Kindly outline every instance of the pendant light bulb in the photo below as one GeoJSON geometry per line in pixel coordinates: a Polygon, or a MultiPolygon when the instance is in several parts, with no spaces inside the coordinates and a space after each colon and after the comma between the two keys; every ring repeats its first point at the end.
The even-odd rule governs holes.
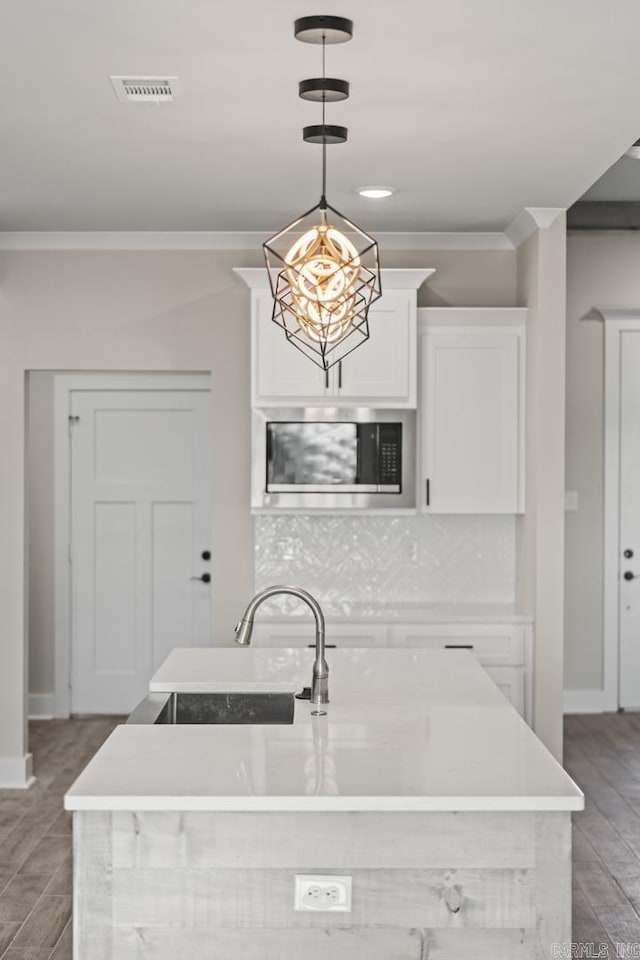
{"type": "Polygon", "coordinates": [[[330,344],[340,340],[349,333],[356,315],[357,293],[361,270],[361,261],[357,250],[348,238],[326,220],[326,212],[322,209],[322,222],[308,230],[294,242],[285,256],[285,275],[291,294],[294,315],[301,331],[314,341],[330,344]]]}

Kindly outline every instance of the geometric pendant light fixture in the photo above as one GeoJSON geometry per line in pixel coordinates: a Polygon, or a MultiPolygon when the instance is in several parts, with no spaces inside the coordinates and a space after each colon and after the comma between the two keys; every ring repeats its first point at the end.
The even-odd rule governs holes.
{"type": "Polygon", "coordinates": [[[299,95],[302,99],[322,104],[322,123],[303,128],[304,141],[322,146],[321,194],[319,202],[268,239],[263,247],[274,303],[272,321],[282,328],[288,341],[325,371],[350,353],[369,338],[368,312],[371,304],[381,296],[381,282],[378,246],[376,240],[335,209],[326,199],[326,146],[346,142],[348,132],[346,127],[326,123],[326,104],[346,99],[349,95],[349,82],[326,76],[325,63],[326,46],[352,40],[353,22],[346,18],[331,16],[307,16],[294,21],[295,38],[303,42],[322,45],[322,76],[299,82],[299,95]]]}

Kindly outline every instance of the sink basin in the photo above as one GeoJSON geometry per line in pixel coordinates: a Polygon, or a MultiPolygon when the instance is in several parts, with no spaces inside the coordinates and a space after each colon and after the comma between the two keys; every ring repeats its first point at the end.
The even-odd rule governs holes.
{"type": "Polygon", "coordinates": [[[146,696],[128,718],[127,723],[148,724],[292,724],[294,712],[294,693],[252,692],[241,693],[209,692],[174,692],[170,693],[153,693],[146,696]]]}

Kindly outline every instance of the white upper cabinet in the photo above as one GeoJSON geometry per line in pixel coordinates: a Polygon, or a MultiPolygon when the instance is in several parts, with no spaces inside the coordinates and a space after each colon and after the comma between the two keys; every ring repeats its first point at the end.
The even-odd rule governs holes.
{"type": "Polygon", "coordinates": [[[428,308],[419,311],[421,340],[419,426],[421,474],[418,500],[426,511],[443,514],[516,513],[524,511],[524,418],[525,332],[526,310],[511,308],[428,308]]]}
{"type": "Polygon", "coordinates": [[[382,270],[383,297],[372,306],[369,314],[370,338],[326,373],[288,342],[281,328],[271,321],[273,304],[265,270],[238,268],[237,272],[252,289],[252,406],[344,406],[361,405],[413,408],[417,405],[417,289],[434,270],[382,270]]]}
{"type": "Polygon", "coordinates": [[[270,290],[252,290],[252,405],[257,406],[269,403],[285,401],[288,406],[302,396],[315,403],[326,398],[326,377],[324,372],[288,341],[282,329],[271,320],[273,304],[270,290]]]}
{"type": "Polygon", "coordinates": [[[344,396],[350,399],[379,401],[382,406],[390,405],[415,407],[417,403],[416,383],[417,377],[417,353],[416,292],[412,290],[391,290],[385,291],[381,299],[369,309],[369,339],[341,362],[342,369],[337,371],[338,391],[337,396],[344,396]]]}

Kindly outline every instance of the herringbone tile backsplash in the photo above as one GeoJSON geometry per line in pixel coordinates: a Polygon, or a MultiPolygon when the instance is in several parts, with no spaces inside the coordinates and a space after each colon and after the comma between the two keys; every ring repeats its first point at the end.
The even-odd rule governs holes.
{"type": "MultiPolygon", "coordinates": [[[[255,518],[255,582],[256,590],[273,583],[290,583],[305,587],[336,610],[349,603],[513,603],[515,587],[515,522],[511,516],[364,516],[270,515],[255,518]]],[[[272,610],[289,611],[292,602],[283,597],[273,602],[272,610]]]]}

